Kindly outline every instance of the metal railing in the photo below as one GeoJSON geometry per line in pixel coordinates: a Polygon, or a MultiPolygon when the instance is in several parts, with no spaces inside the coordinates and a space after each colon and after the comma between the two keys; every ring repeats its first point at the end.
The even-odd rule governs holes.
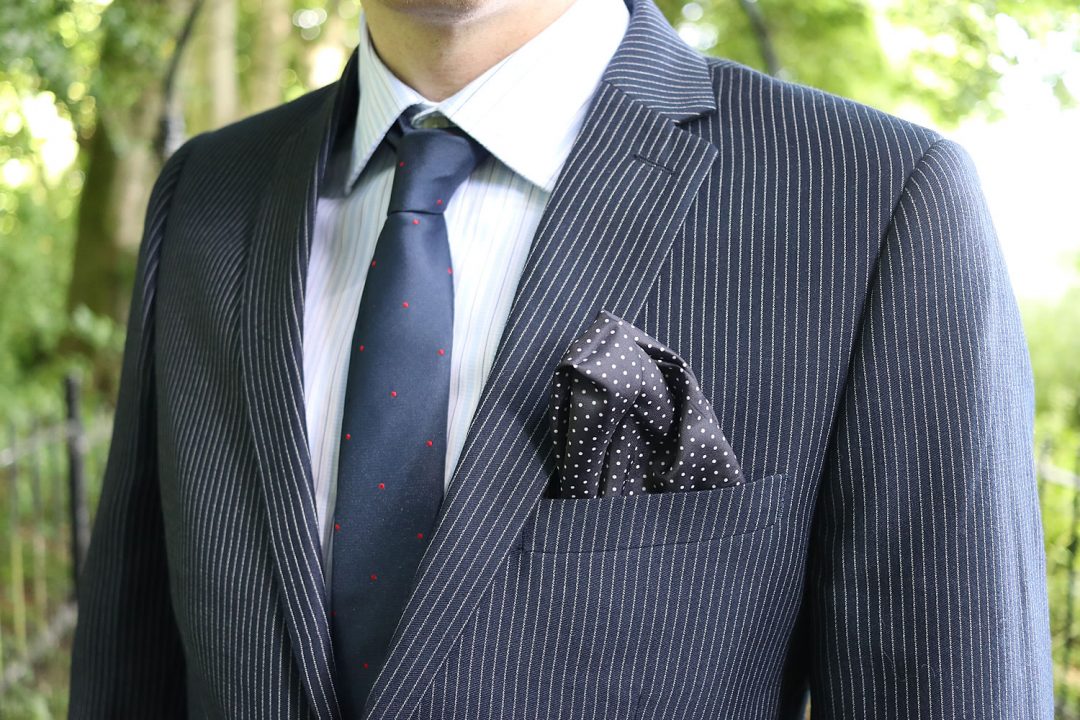
{"type": "Polygon", "coordinates": [[[86,424],[81,413],[79,383],[70,376],[64,380],[65,416],[48,423],[40,422],[23,437],[9,427],[6,445],[0,451],[0,543],[8,546],[0,556],[0,698],[32,674],[36,666],[58,650],[66,640],[75,624],[75,597],[79,570],[89,541],[91,508],[87,498],[94,496],[101,478],[111,423],[108,417],[99,417],[86,424]],[[93,488],[87,488],[87,477],[94,478],[93,488]]]}

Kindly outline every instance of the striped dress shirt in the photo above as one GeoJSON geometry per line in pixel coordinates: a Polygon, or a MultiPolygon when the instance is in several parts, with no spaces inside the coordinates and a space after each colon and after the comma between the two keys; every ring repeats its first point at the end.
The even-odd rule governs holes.
{"type": "Polygon", "coordinates": [[[331,524],[335,501],[339,442],[351,340],[368,268],[386,214],[394,172],[394,154],[380,141],[403,110],[417,103],[423,108],[413,121],[419,125],[455,124],[492,152],[455,194],[445,211],[454,275],[455,308],[448,418],[445,480],[448,484],[488,375],[533,237],[556,180],[584,120],[587,106],[627,27],[629,12],[621,0],[577,0],[566,12],[533,39],[445,101],[431,102],[393,75],[377,55],[362,18],[358,55],[359,102],[352,144],[336,162],[346,166],[340,182],[319,197],[305,294],[303,352],[306,418],[320,536],[329,575],[331,524]]]}

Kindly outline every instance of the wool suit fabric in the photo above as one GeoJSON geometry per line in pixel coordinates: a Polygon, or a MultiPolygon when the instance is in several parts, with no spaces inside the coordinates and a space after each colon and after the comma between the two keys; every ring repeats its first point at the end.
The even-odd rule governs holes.
{"type": "MultiPolygon", "coordinates": [[[[1016,305],[972,162],[959,146],[927,130],[857,104],[693,52],[647,0],[632,0],[629,30],[602,80],[537,231],[490,376],[365,718],[403,720],[446,718],[799,718],[810,695],[815,718],[1050,718],[1052,691],[1044,558],[1032,449],[1032,379],[1016,305]],[[547,410],[553,374],[561,356],[602,309],[624,319],[678,353],[692,369],[749,481],[735,487],[611,498],[604,504],[542,497],[557,472],[547,410]]],[[[300,317],[315,201],[330,144],[347,138],[357,102],[352,61],[341,82],[189,142],[168,161],[152,194],[140,253],[112,448],[83,580],[73,657],[71,717],[334,718],[339,716],[304,421],[300,317]]]]}

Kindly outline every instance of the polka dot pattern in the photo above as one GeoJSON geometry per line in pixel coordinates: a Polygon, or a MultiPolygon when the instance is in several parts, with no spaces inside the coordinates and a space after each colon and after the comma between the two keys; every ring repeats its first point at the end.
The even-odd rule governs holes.
{"type": "Polygon", "coordinates": [[[450,198],[488,152],[460,130],[418,128],[411,124],[412,108],[387,132],[386,141],[400,159],[394,178],[386,215],[367,274],[354,328],[341,419],[344,440],[339,446],[330,578],[331,633],[343,717],[360,717],[368,692],[388,654],[391,637],[412,590],[412,582],[429,541],[443,497],[451,374],[449,348],[453,347],[454,280],[446,271],[452,263],[445,219],[446,202],[434,203],[437,198],[450,198]]]}
{"type": "Polygon", "coordinates": [[[591,326],[572,343],[555,370],[550,411],[559,477],[554,497],[569,499],[714,489],[743,483],[738,461],[691,369],[680,356],[631,324],[606,311],[601,311],[591,326]]]}

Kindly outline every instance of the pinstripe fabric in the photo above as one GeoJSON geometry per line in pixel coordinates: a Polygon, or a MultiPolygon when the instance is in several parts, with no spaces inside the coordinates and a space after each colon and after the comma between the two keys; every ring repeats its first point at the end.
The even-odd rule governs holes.
{"type": "MultiPolygon", "coordinates": [[[[1050,718],[1050,662],[1044,567],[1031,448],[1031,376],[1018,315],[974,170],[962,149],[932,133],[850,102],[768,78],[726,61],[703,59],[684,46],[648,0],[634,0],[628,33],[607,71],[534,237],[503,335],[427,554],[365,716],[382,720],[461,718],[796,718],[809,688],[816,718],[1050,718]],[[540,497],[554,470],[545,415],[552,371],[561,353],[603,307],[680,353],[700,381],[749,481],[743,486],[587,504],[540,497]]],[[[303,406],[300,317],[317,183],[331,142],[350,133],[352,63],[342,84],[190,142],[162,175],[147,219],[113,450],[83,586],[73,668],[73,717],[336,717],[303,406]]]]}
{"type": "Polygon", "coordinates": [[[338,448],[351,336],[375,243],[387,211],[395,157],[385,148],[375,151],[387,129],[408,106],[423,105],[414,122],[449,119],[492,152],[455,194],[445,212],[454,270],[455,309],[445,481],[449,482],[494,357],[532,239],[557,177],[584,119],[588,101],[625,30],[628,12],[619,0],[578,0],[568,11],[527,44],[442,103],[430,103],[395,77],[381,62],[363,24],[357,51],[360,100],[351,144],[342,142],[328,162],[345,178],[343,183],[328,178],[320,191],[307,276],[303,323],[305,400],[317,513],[326,561],[332,537],[330,518],[335,507],[338,448]]]}

